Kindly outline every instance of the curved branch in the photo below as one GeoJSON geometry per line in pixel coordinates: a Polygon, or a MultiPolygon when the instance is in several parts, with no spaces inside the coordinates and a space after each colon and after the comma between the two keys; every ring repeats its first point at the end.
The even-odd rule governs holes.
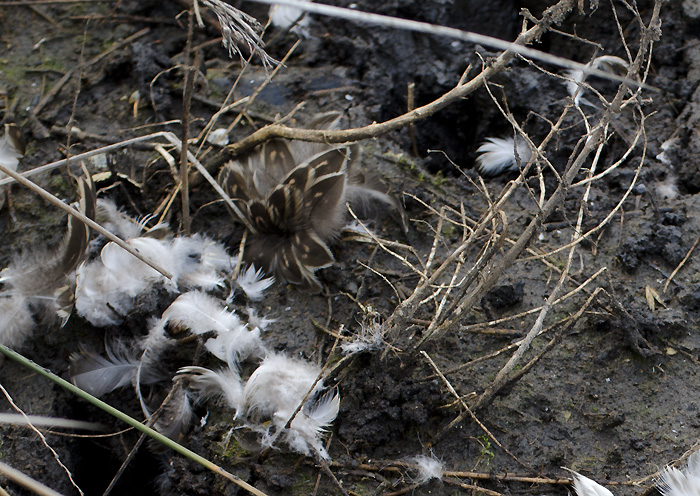
{"type": "MultiPolygon", "coordinates": [[[[507,50],[497,57],[493,63],[468,82],[463,83],[464,75],[457,86],[432,102],[400,116],[381,123],[375,123],[359,128],[331,131],[323,130],[298,129],[278,124],[272,124],[264,127],[238,142],[226,147],[234,156],[239,155],[272,138],[283,138],[314,142],[333,143],[342,143],[377,137],[428,117],[458,100],[466,97],[495,75],[503,70],[516,53],[511,50],[507,50]]],[[[513,44],[526,45],[537,41],[549,28],[553,24],[560,22],[566,14],[572,10],[576,3],[574,0],[560,0],[557,4],[547,9],[538,23],[518,36],[513,44]]]]}

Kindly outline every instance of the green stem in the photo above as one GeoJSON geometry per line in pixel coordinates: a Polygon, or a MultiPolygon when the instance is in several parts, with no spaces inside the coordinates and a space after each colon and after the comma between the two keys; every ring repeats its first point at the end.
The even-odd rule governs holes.
{"type": "Polygon", "coordinates": [[[60,386],[110,414],[129,425],[179,453],[227,479],[257,496],[265,496],[267,495],[233,474],[226,471],[212,462],[158,432],[72,384],[4,345],[0,344],[0,352],[30,369],[47,378],[60,386]]]}

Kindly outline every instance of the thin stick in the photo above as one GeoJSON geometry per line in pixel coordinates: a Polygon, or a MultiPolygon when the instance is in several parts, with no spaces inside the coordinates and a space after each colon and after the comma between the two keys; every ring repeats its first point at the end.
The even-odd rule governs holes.
{"type": "MultiPolygon", "coordinates": [[[[415,82],[408,83],[407,92],[407,111],[410,112],[415,109],[415,82]]],[[[414,123],[410,123],[408,127],[409,127],[409,134],[412,146],[412,152],[414,157],[419,157],[419,155],[415,133],[414,123]]]]}
{"type": "Polygon", "coordinates": [[[17,173],[0,164],[0,171],[11,177],[21,184],[27,187],[31,190],[36,193],[48,202],[66,212],[70,215],[76,218],[85,224],[90,228],[101,234],[164,276],[169,279],[173,277],[170,273],[141,254],[128,245],[122,240],[104,228],[100,225],[72,207],[64,203],[53,195],[36,184],[17,173]]]}
{"type": "MultiPolygon", "coordinates": [[[[502,449],[518,463],[528,470],[532,470],[532,468],[525,465],[503,445],[502,445],[482,422],[478,418],[464,401],[434,362],[427,352],[421,350],[420,352],[426,359],[435,372],[442,380],[450,392],[460,403],[465,410],[477,424],[496,445],[502,449]]],[[[450,424],[438,434],[438,439],[453,425],[450,424]]]]}
{"type": "Polygon", "coordinates": [[[207,459],[165,436],[99,399],[93,396],[11,349],[0,343],[0,352],[19,363],[62,387],[138,430],[145,433],[157,441],[227,479],[257,496],[267,496],[266,494],[241,479],[237,476],[228,472],[207,459]]]}
{"type": "Polygon", "coordinates": [[[665,293],[670,283],[678,272],[688,260],[691,254],[696,247],[700,241],[700,237],[698,237],[693,244],[682,261],[678,265],[667,279],[665,284],[663,288],[663,292],[665,293]]]}
{"type": "MultiPolygon", "coordinates": [[[[44,172],[49,171],[67,164],[72,163],[116,150],[140,142],[149,140],[163,136],[165,132],[161,131],[156,133],[130,139],[103,147],[87,152],[41,166],[21,173],[21,177],[29,177],[44,172]]],[[[13,177],[8,177],[0,180],[0,186],[16,182],[13,177]]]]}
{"type": "MultiPolygon", "coordinates": [[[[17,470],[2,462],[0,462],[0,474],[40,496],[63,496],[61,494],[17,470]]],[[[3,490],[4,495],[8,493],[3,490]]]]}
{"type": "MultiPolygon", "coordinates": [[[[514,57],[515,51],[506,51],[500,55],[486,68],[471,80],[467,82],[460,81],[454,88],[432,102],[400,116],[381,123],[374,123],[364,127],[337,131],[300,129],[273,124],[262,128],[236,143],[228,146],[233,155],[241,154],[269,139],[277,137],[327,143],[342,143],[375,137],[400,128],[429,116],[476,91],[486,81],[506,68],[509,61],[514,57]]],[[[545,32],[549,26],[558,22],[563,15],[574,7],[572,0],[561,0],[558,4],[546,10],[541,21],[536,25],[519,35],[513,44],[501,41],[508,46],[520,47],[537,39],[545,32]]],[[[299,8],[305,10],[304,5],[314,9],[322,6],[311,3],[306,4],[300,3],[299,8]]],[[[351,13],[356,11],[340,8],[351,13]]]]}

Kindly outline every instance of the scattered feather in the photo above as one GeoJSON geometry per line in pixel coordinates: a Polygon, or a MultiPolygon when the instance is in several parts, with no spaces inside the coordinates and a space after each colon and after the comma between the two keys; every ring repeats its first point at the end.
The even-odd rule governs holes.
{"type": "MultiPolygon", "coordinates": [[[[326,460],[330,458],[322,442],[322,434],[327,430],[338,415],[340,404],[340,395],[333,391],[328,391],[315,402],[307,402],[291,423],[289,430],[284,432],[284,438],[292,451],[308,456],[313,453],[326,460]]],[[[289,418],[285,412],[276,412],[277,427],[281,429],[289,418]]]]}
{"type": "Polygon", "coordinates": [[[240,319],[236,314],[225,309],[220,301],[211,296],[199,291],[190,291],[178,297],[165,311],[162,318],[163,324],[168,323],[177,328],[187,329],[194,334],[202,335],[210,331],[221,332],[227,332],[235,328],[242,327],[240,319]]]}
{"type": "Polygon", "coordinates": [[[205,348],[213,355],[219,359],[227,363],[230,368],[237,369],[241,361],[252,356],[262,356],[266,351],[260,335],[260,328],[254,328],[251,332],[245,326],[239,326],[224,332],[218,332],[216,337],[208,339],[205,344],[205,348]]]}
{"type": "Polygon", "coordinates": [[[594,481],[576,472],[569,470],[573,475],[575,492],[579,496],[613,496],[613,493],[606,488],[594,481]]]}
{"type": "MultiPolygon", "coordinates": [[[[0,342],[14,347],[20,346],[33,328],[33,316],[40,316],[43,323],[50,324],[60,317],[63,325],[73,309],[73,287],[75,283],[74,271],[85,255],[89,238],[88,228],[74,217],[69,215],[67,231],[57,247],[50,249],[36,249],[18,256],[8,267],[0,271],[0,282],[5,287],[0,293],[0,306],[5,310],[0,317],[4,324],[0,329],[0,342]]],[[[79,210],[89,218],[94,219],[95,213],[94,184],[81,178],[78,183],[80,194],[79,210]]]]}
{"type": "Polygon", "coordinates": [[[131,239],[141,236],[145,228],[143,224],[136,221],[118,209],[116,205],[113,201],[105,199],[98,199],[96,205],[96,220],[103,227],[117,236],[122,239],[131,239]]]}
{"type": "Polygon", "coordinates": [[[189,380],[190,388],[194,390],[198,393],[197,401],[204,401],[208,399],[222,397],[226,402],[229,407],[237,411],[240,409],[243,395],[243,385],[240,376],[236,370],[229,368],[225,368],[217,371],[208,369],[203,367],[190,366],[181,368],[178,372],[179,376],[185,377],[189,380]]]}
{"type": "Polygon", "coordinates": [[[677,137],[676,137],[665,140],[660,146],[661,152],[656,155],[656,159],[665,165],[669,166],[673,166],[673,159],[669,156],[674,154],[671,152],[675,152],[681,140],[677,137]]]}
{"type": "Polygon", "coordinates": [[[8,292],[2,292],[0,295],[0,343],[11,348],[18,348],[32,332],[35,326],[35,322],[28,304],[28,299],[18,294],[12,294],[8,292]]]}
{"type": "Polygon", "coordinates": [[[281,436],[293,451],[306,455],[312,452],[324,458],[329,458],[321,442],[321,436],[338,414],[340,398],[337,394],[326,394],[319,397],[323,387],[322,381],[314,384],[320,373],[321,369],[304,361],[290,358],[279,354],[273,354],[266,357],[250,377],[243,388],[243,404],[239,415],[259,424],[250,427],[263,434],[261,442],[265,446],[273,446],[276,439],[281,436]],[[285,431],[285,426],[312,387],[314,388],[307,401],[292,422],[290,428],[285,431]],[[271,419],[275,428],[274,434],[258,423],[264,418],[271,419]]]}
{"type": "Polygon", "coordinates": [[[174,275],[170,282],[159,273],[114,243],[107,243],[103,248],[99,259],[80,267],[77,274],[76,307],[80,315],[96,326],[118,325],[134,306],[138,296],[150,291],[157,286],[163,286],[172,292],[179,292],[179,286],[212,289],[223,284],[222,271],[229,269],[237,259],[228,255],[223,245],[201,235],[160,239],[145,236],[126,240],[129,245],[151,260],[157,260],[161,266],[174,275]]]}
{"type": "Polygon", "coordinates": [[[658,491],[664,496],[697,496],[700,492],[700,452],[696,452],[689,457],[687,465],[683,470],[668,466],[663,470],[656,484],[658,491]]]}
{"type": "Polygon", "coordinates": [[[418,455],[411,457],[406,461],[415,469],[417,473],[412,479],[415,484],[422,485],[433,479],[442,479],[445,469],[444,463],[438,459],[431,453],[431,456],[422,455],[418,455]]]}
{"type": "MultiPolygon", "coordinates": [[[[582,83],[585,79],[586,75],[583,70],[571,70],[566,73],[568,79],[565,83],[568,93],[574,100],[574,104],[578,106],[582,103],[591,106],[596,106],[582,96],[586,90],[582,83]]],[[[629,66],[628,62],[619,57],[607,55],[595,58],[586,65],[587,67],[613,73],[617,70],[623,69],[627,70],[629,66]]]]}
{"type": "Polygon", "coordinates": [[[512,138],[506,138],[504,139],[491,137],[486,139],[476,151],[480,154],[476,160],[479,172],[482,176],[491,177],[495,176],[507,171],[518,170],[520,166],[528,163],[532,155],[532,152],[529,146],[522,138],[518,137],[517,142],[517,152],[512,138]]]}
{"type": "Polygon", "coordinates": [[[207,339],[204,346],[208,351],[221,360],[226,362],[231,369],[236,369],[241,361],[252,355],[260,356],[264,353],[265,349],[260,336],[260,329],[255,328],[251,331],[244,325],[236,314],[225,309],[221,301],[204,293],[196,291],[191,291],[178,297],[163,314],[161,325],[169,324],[176,328],[189,330],[192,334],[203,335],[211,331],[216,333],[215,337],[207,339]]]}
{"type": "MultiPolygon", "coordinates": [[[[106,347],[106,358],[95,353],[83,350],[79,353],[73,353],[70,358],[71,362],[71,381],[78,387],[97,397],[101,397],[105,394],[135,382],[136,374],[140,361],[136,358],[131,350],[121,342],[117,342],[111,346],[106,347]]],[[[150,367],[142,374],[141,381],[146,384],[154,383],[163,379],[163,375],[156,370],[150,367]]]]}
{"type": "Polygon", "coordinates": [[[256,270],[255,266],[251,265],[250,267],[241,273],[237,279],[237,283],[246,294],[249,300],[254,301],[260,301],[263,297],[263,291],[265,290],[274,283],[274,277],[264,278],[265,275],[261,269],[256,270]]]}
{"type": "Polygon", "coordinates": [[[259,315],[255,309],[251,307],[247,307],[248,317],[248,325],[249,329],[258,329],[262,331],[266,329],[269,324],[275,321],[274,319],[269,319],[263,316],[259,315]]]}
{"type": "Polygon", "coordinates": [[[655,187],[656,194],[659,198],[667,200],[674,200],[678,198],[680,194],[679,189],[677,185],[677,181],[675,176],[669,174],[664,181],[658,182],[655,187]]]}

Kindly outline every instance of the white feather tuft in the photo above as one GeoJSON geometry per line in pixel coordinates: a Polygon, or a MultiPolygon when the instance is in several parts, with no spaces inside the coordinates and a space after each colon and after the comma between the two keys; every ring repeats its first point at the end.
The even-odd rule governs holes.
{"type": "Polygon", "coordinates": [[[680,194],[679,189],[677,185],[676,177],[669,174],[664,181],[662,181],[656,184],[655,189],[656,193],[659,198],[669,200],[673,200],[677,199],[680,194]]]}
{"type": "Polygon", "coordinates": [[[569,470],[574,475],[574,487],[575,491],[578,496],[613,496],[613,493],[606,488],[594,481],[576,472],[569,470]]]}
{"type": "Polygon", "coordinates": [[[659,492],[664,496],[697,496],[700,492],[700,452],[695,452],[689,457],[687,466],[682,470],[672,467],[667,466],[661,474],[656,484],[659,492]]]}
{"type": "Polygon", "coordinates": [[[409,458],[407,462],[415,469],[417,473],[412,479],[415,484],[422,485],[433,479],[442,479],[445,469],[444,463],[438,459],[431,453],[431,456],[421,455],[417,455],[409,458]]]}
{"type": "Polygon", "coordinates": [[[263,297],[263,291],[274,283],[274,277],[264,278],[265,275],[261,269],[256,270],[255,266],[251,265],[250,267],[241,273],[237,279],[237,283],[246,294],[251,301],[260,301],[263,297]]]}
{"type": "Polygon", "coordinates": [[[237,369],[241,361],[251,356],[262,356],[266,351],[260,335],[260,331],[257,327],[251,331],[247,330],[244,326],[239,326],[224,332],[219,332],[215,338],[211,338],[206,341],[205,347],[208,351],[219,359],[227,363],[230,368],[237,369]]]}
{"type": "MultiPolygon", "coordinates": [[[[290,428],[285,434],[285,440],[292,450],[308,456],[313,451],[326,461],[330,457],[322,443],[321,437],[338,415],[340,404],[340,396],[336,393],[328,391],[315,403],[307,402],[304,407],[297,415],[292,422],[290,428]]],[[[285,417],[285,412],[278,412],[274,417],[279,420],[278,428],[283,428],[289,417],[285,417]]]]}
{"type": "Polygon", "coordinates": [[[177,374],[185,377],[189,380],[191,388],[198,392],[198,401],[203,401],[210,398],[223,397],[229,407],[237,411],[240,409],[243,395],[243,386],[239,375],[236,370],[229,368],[225,368],[217,371],[208,369],[203,367],[191,366],[181,368],[177,374]]]}
{"type": "Polygon", "coordinates": [[[479,155],[476,160],[478,169],[480,174],[484,176],[495,176],[509,170],[517,170],[520,165],[527,164],[532,156],[532,152],[529,146],[522,138],[518,137],[517,142],[517,157],[513,138],[507,138],[503,139],[490,137],[476,150],[479,155]]]}
{"type": "Polygon", "coordinates": [[[220,146],[225,146],[229,144],[229,140],[228,133],[226,128],[218,128],[210,132],[209,132],[206,138],[206,141],[212,144],[220,146]]]}
{"type": "Polygon", "coordinates": [[[103,227],[117,236],[122,239],[130,239],[140,237],[144,229],[143,224],[137,222],[117,208],[116,204],[112,201],[107,199],[98,199],[96,203],[96,220],[103,227]]]}
{"type": "Polygon", "coordinates": [[[293,420],[288,431],[283,431],[285,426],[312,387],[311,397],[317,396],[324,386],[321,381],[314,385],[322,369],[306,362],[277,354],[272,354],[265,358],[259,367],[255,370],[246,383],[243,390],[243,404],[240,413],[257,421],[264,417],[271,418],[275,428],[274,434],[263,428],[253,429],[263,433],[262,444],[271,447],[280,434],[292,450],[308,456],[312,451],[322,458],[329,458],[320,440],[324,431],[336,417],[339,409],[339,395],[326,394],[316,402],[308,401],[293,420]]]}
{"type": "Polygon", "coordinates": [[[661,152],[656,155],[656,159],[668,166],[673,166],[675,155],[680,143],[680,138],[674,137],[663,142],[660,146],[661,152]]]}
{"type": "Polygon", "coordinates": [[[230,268],[236,259],[228,255],[222,245],[200,235],[195,235],[188,237],[177,237],[173,239],[158,239],[147,237],[133,238],[126,242],[149,259],[156,261],[173,275],[173,280],[169,281],[156,271],[114,243],[107,243],[102,250],[100,260],[79,267],[76,294],[76,308],[80,314],[94,325],[101,326],[118,324],[134,306],[136,297],[151,290],[156,284],[161,284],[171,291],[178,291],[177,284],[211,289],[224,284],[219,272],[230,268]]]}
{"type": "Polygon", "coordinates": [[[225,332],[242,326],[240,319],[236,314],[225,309],[219,300],[200,291],[190,291],[179,296],[166,310],[163,314],[163,324],[167,323],[190,330],[194,334],[200,335],[210,331],[225,332]]]}

